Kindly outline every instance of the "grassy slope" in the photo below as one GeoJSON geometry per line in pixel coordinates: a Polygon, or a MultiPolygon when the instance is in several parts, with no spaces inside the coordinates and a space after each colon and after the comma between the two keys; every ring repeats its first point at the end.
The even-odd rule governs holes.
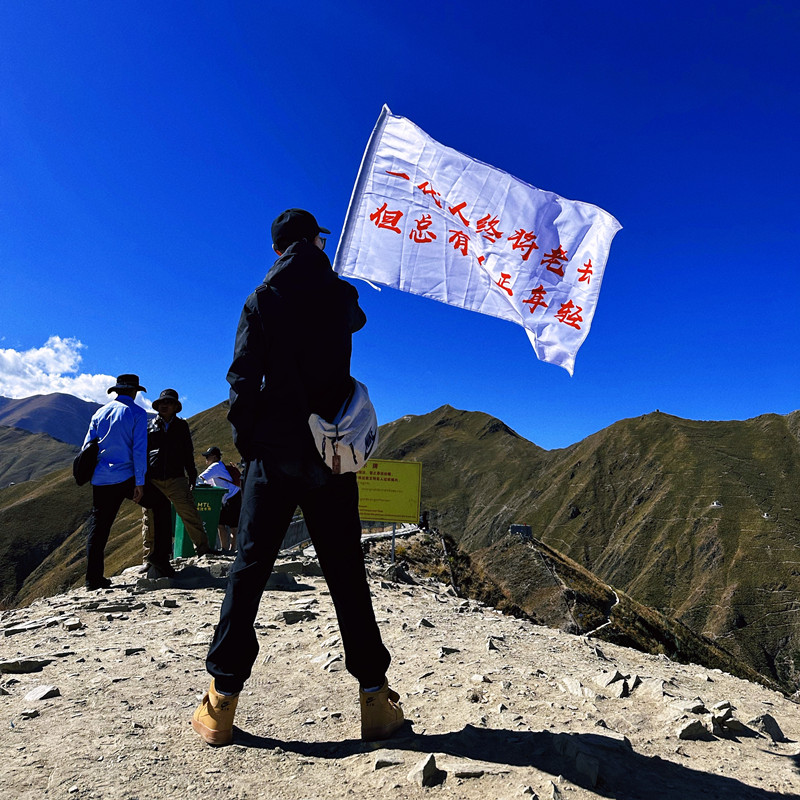
{"type": "Polygon", "coordinates": [[[473,562],[483,565],[498,583],[508,597],[522,602],[521,607],[529,616],[538,617],[550,613],[541,621],[577,633],[591,633],[595,638],[657,654],[663,654],[682,663],[695,663],[722,670],[751,681],[756,681],[775,689],[793,690],[787,683],[780,688],[773,679],[765,677],[719,643],[694,631],[684,624],[653,608],[638,602],[621,590],[610,587],[576,562],[536,539],[528,543],[507,535],[488,548],[473,554],[473,562]],[[540,577],[530,586],[523,584],[538,572],[540,577]]]}
{"type": "Polygon", "coordinates": [[[562,458],[551,473],[552,488],[536,506],[532,521],[535,534],[647,606],[655,606],[699,632],[716,639],[760,671],[797,686],[800,675],[800,629],[795,611],[800,593],[800,575],[797,570],[800,527],[793,494],[800,478],[798,439],[789,432],[788,418],[768,415],[744,422],[692,422],[660,414],[621,422],[581,443],[570,456],[569,472],[562,458]]]}
{"type": "MultiPolygon", "coordinates": [[[[23,605],[37,597],[51,595],[83,582],[85,571],[85,541],[83,527],[91,506],[91,488],[75,486],[69,468],[40,480],[25,483],[0,492],[0,599],[4,598],[7,604],[18,591],[13,603],[23,605]],[[17,537],[24,533],[26,546],[21,548],[17,537]]],[[[141,563],[141,508],[131,502],[125,501],[113,526],[106,550],[106,575],[112,576],[131,566],[141,563]]],[[[225,419],[226,407],[224,402],[189,419],[195,445],[195,459],[199,472],[205,467],[205,460],[198,454],[213,444],[221,448],[225,460],[239,461],[233,445],[230,427],[225,419]]]]}
{"type": "Polygon", "coordinates": [[[681,623],[635,601],[620,590],[613,589],[577,563],[538,540],[524,541],[514,535],[506,535],[488,547],[468,554],[446,536],[420,535],[406,541],[397,548],[398,563],[407,563],[414,572],[454,583],[460,595],[474,598],[517,616],[523,616],[552,627],[656,654],[663,654],[678,662],[701,664],[709,668],[716,668],[777,690],[791,690],[763,676],[715,642],[696,633],[681,623]],[[522,607],[515,602],[515,598],[525,598],[522,607]]]}
{"type": "Polygon", "coordinates": [[[61,546],[88,516],[90,505],[90,493],[75,485],[70,468],[64,468],[43,478],[15,485],[0,492],[0,599],[8,603],[31,572],[61,546]]]}
{"type": "MultiPolygon", "coordinates": [[[[718,640],[738,658],[787,685],[800,686],[800,619],[796,613],[800,596],[800,521],[794,497],[800,478],[799,415],[767,415],[743,422],[695,422],[657,413],[620,422],[566,449],[546,452],[521,439],[495,419],[444,407],[427,415],[393,423],[381,444],[385,457],[407,457],[423,461],[423,507],[436,507],[435,522],[471,553],[502,539],[512,522],[528,523],[537,537],[645,605],[655,607],[706,636],[718,640]],[[405,426],[414,434],[404,440],[405,426]]],[[[524,607],[527,596],[523,588],[514,600],[524,607]]]]}
{"type": "Polygon", "coordinates": [[[453,536],[468,551],[484,546],[507,530],[509,523],[517,521],[507,508],[508,497],[519,487],[532,487],[546,464],[548,453],[521,437],[497,419],[481,412],[465,412],[444,406],[424,416],[403,418],[382,427],[377,457],[417,460],[423,463],[422,508],[435,511],[432,522],[453,536]]]}
{"type": "MultiPolygon", "coordinates": [[[[431,521],[454,539],[507,594],[509,603],[540,608],[558,616],[565,597],[554,591],[541,567],[500,543],[512,522],[528,522],[535,537],[645,607],[652,607],[720,643],[742,662],[789,685],[800,687],[800,516],[794,503],[800,470],[800,414],[768,415],[744,422],[694,422],[658,413],[620,422],[566,449],[547,452],[520,437],[499,421],[483,413],[459,411],[446,406],[424,416],[404,418],[382,427],[379,456],[420,460],[423,464],[423,508],[436,510],[431,521]]],[[[30,576],[18,598],[19,602],[78,582],[82,576],[82,545],[77,529],[89,506],[88,493],[73,486],[66,471],[63,478],[36,481],[0,492],[0,575],[8,586],[8,559],[19,554],[17,537],[22,530],[40,554],[52,543],[65,542],[30,576]]],[[[139,561],[139,509],[125,505],[115,525],[107,553],[110,574],[139,561]]],[[[236,459],[222,403],[190,419],[198,452],[215,443],[223,449],[226,461],[236,459]]],[[[586,602],[587,623],[602,615],[603,603],[586,602]]]]}
{"type": "Polygon", "coordinates": [[[55,439],[45,433],[34,433],[14,427],[0,427],[0,453],[5,454],[0,461],[0,487],[7,487],[12,483],[21,483],[47,474],[70,464],[78,451],[77,447],[55,439]]]}

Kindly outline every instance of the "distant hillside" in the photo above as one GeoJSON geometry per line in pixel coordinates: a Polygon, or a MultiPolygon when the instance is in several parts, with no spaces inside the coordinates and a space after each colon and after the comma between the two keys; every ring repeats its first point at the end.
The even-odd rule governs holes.
{"type": "Polygon", "coordinates": [[[226,417],[229,405],[226,401],[195,415],[189,421],[195,449],[196,460],[199,472],[205,468],[205,460],[199,454],[212,446],[218,446],[222,452],[222,458],[225,463],[232,461],[237,464],[241,458],[234,447],[231,427],[226,417]]]}
{"type": "MultiPolygon", "coordinates": [[[[419,536],[397,547],[397,564],[441,581],[449,580],[461,597],[469,597],[519,617],[563,631],[630,647],[653,654],[662,654],[674,661],[705,665],[778,690],[776,683],[740,660],[724,647],[655,609],[637,602],[621,590],[611,588],[580,565],[536,539],[507,534],[488,547],[469,554],[458,548],[452,538],[440,532],[439,536],[419,536]]],[[[389,544],[373,546],[388,559],[389,544]]]]}
{"type": "MultiPolygon", "coordinates": [[[[490,415],[444,407],[425,415],[405,417],[382,427],[378,457],[418,460],[423,463],[423,507],[431,512],[431,523],[452,539],[471,561],[474,575],[484,575],[499,603],[563,627],[565,608],[579,632],[605,623],[612,597],[626,598],[616,605],[602,636],[625,642],[636,641],[669,653],[693,653],[703,638],[737,660],[792,691],[800,689],[800,515],[796,494],[800,479],[800,414],[764,416],[742,422],[696,422],[658,413],[619,422],[570,447],[549,452],[539,448],[490,415]],[[528,523],[538,547],[507,540],[510,523],[528,523]]],[[[63,488],[57,476],[0,491],[0,544],[10,536],[18,547],[0,548],[0,562],[17,557],[20,534],[54,546],[31,572],[30,560],[16,571],[16,603],[54,592],[82,580],[84,541],[78,528],[91,503],[89,491],[63,488]],[[78,516],[71,530],[64,511],[78,516]]],[[[127,503],[114,527],[108,550],[109,575],[139,561],[140,509],[127,503]]],[[[223,403],[190,419],[197,453],[214,443],[223,450],[225,460],[236,460],[223,403]]]]}
{"type": "Polygon", "coordinates": [[[0,488],[6,487],[13,483],[20,483],[49,473],[70,464],[79,448],[73,445],[55,439],[46,434],[34,433],[11,427],[0,427],[0,488]]]}
{"type": "Polygon", "coordinates": [[[78,446],[82,445],[91,417],[101,405],[62,393],[53,393],[46,395],[38,395],[21,399],[12,399],[0,397],[0,426],[20,428],[35,433],[45,433],[54,438],[78,446]]]}
{"type": "MultiPolygon", "coordinates": [[[[74,579],[59,582],[55,577],[55,572],[67,563],[78,563],[84,558],[85,542],[77,534],[88,515],[91,505],[91,492],[76,486],[69,467],[37,479],[18,484],[0,491],[0,605],[10,602],[25,585],[32,572],[45,563],[49,563],[54,571],[53,582],[47,586],[67,587],[76,584],[74,579]],[[62,550],[58,549],[72,536],[72,547],[62,550]]],[[[44,590],[39,596],[50,593],[44,590]]]]}
{"type": "MultiPolygon", "coordinates": [[[[569,557],[607,583],[723,645],[744,662],[790,687],[800,688],[800,509],[796,496],[800,478],[800,412],[785,416],[767,415],[743,422],[696,422],[658,413],[617,423],[566,449],[547,452],[524,440],[500,422],[484,414],[459,411],[446,406],[426,415],[401,419],[384,427],[380,455],[423,462],[423,506],[436,511],[432,519],[469,553],[489,548],[505,536],[511,523],[529,523],[534,537],[569,557]]],[[[518,584],[511,593],[515,603],[524,607],[535,587],[518,584]]],[[[500,564],[494,561],[490,571],[500,573],[500,564]]],[[[502,573],[515,572],[512,561],[502,573]]]]}
{"type": "MultiPolygon", "coordinates": [[[[0,601],[25,603],[37,597],[52,595],[82,582],[85,571],[85,540],[83,525],[91,508],[91,487],[76,487],[70,469],[62,469],[45,477],[0,491],[0,601]],[[21,538],[26,546],[20,547],[21,538]]],[[[112,529],[106,552],[106,575],[113,575],[130,566],[141,563],[141,507],[125,500],[112,529]]],[[[225,461],[240,459],[233,446],[230,424],[226,422],[227,403],[222,403],[189,419],[195,448],[195,461],[199,472],[205,468],[205,462],[200,453],[212,445],[220,446],[225,461]]]]}

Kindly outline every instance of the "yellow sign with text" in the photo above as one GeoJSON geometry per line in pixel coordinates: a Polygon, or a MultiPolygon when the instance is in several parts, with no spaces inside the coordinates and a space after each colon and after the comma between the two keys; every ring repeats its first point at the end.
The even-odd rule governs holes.
{"type": "Polygon", "coordinates": [[[419,523],[421,495],[421,463],[386,459],[370,459],[364,467],[357,474],[359,493],[359,513],[362,520],[375,521],[419,523]]]}

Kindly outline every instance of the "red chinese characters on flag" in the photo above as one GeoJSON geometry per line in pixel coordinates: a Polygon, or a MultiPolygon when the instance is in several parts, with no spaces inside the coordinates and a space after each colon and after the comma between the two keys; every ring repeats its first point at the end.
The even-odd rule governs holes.
{"type": "Polygon", "coordinates": [[[437,198],[442,197],[440,193],[435,191],[429,181],[425,181],[421,184],[417,186],[418,189],[422,190],[424,195],[430,195],[438,208],[442,209],[442,202],[437,198]]]}
{"type": "Polygon", "coordinates": [[[503,232],[498,229],[499,221],[496,216],[492,217],[491,213],[478,220],[476,224],[476,230],[487,240],[492,243],[496,242],[504,236],[503,232]]]}
{"type": "Polygon", "coordinates": [[[377,209],[374,213],[370,214],[370,219],[375,223],[376,227],[390,230],[399,234],[402,233],[398,224],[403,215],[403,211],[391,211],[387,210],[387,203],[384,202],[382,206],[377,209]]]}
{"type": "Polygon", "coordinates": [[[453,244],[455,250],[460,250],[463,256],[468,255],[469,236],[462,231],[450,229],[449,233],[453,234],[448,241],[453,244]]]}
{"type": "MultiPolygon", "coordinates": [[[[533,251],[539,249],[536,233],[518,227],[506,240],[511,243],[511,251],[521,251],[522,262],[527,261],[533,251]]],[[[424,213],[412,221],[414,226],[407,235],[409,239],[418,244],[432,243],[438,236],[431,230],[433,222],[432,213],[424,213]]],[[[399,210],[389,210],[386,202],[369,216],[377,227],[401,234],[400,221],[404,214],[399,210]]],[[[476,221],[476,230],[483,239],[493,244],[503,240],[504,232],[500,229],[501,221],[497,216],[487,213],[476,221]]],[[[581,328],[583,308],[568,299],[553,316],[561,323],[577,330],[581,328]]],[[[564,266],[569,261],[567,252],[560,243],[541,259],[540,264],[559,276],[564,278],[564,266]]],[[[531,315],[539,309],[549,309],[549,304],[544,300],[548,292],[541,283],[535,288],[530,290],[530,296],[521,300],[531,315]]],[[[463,229],[448,229],[448,243],[465,257],[469,255],[470,236],[463,229]]],[[[466,200],[452,206],[446,205],[447,211],[467,228],[472,225],[463,212],[467,209],[466,200]]],[[[416,187],[440,209],[444,208],[439,199],[442,195],[434,190],[430,181],[424,181],[416,187]]],[[[510,284],[512,273],[500,272],[500,279],[493,282],[510,297],[514,297],[514,292],[510,284]]],[[[589,283],[593,274],[592,261],[590,257],[584,265],[578,268],[578,281],[589,283]]],[[[391,176],[409,180],[407,173],[387,172],[391,176]]],[[[476,254],[478,265],[484,265],[486,256],[476,254]]]]}
{"type": "Polygon", "coordinates": [[[465,226],[470,227],[470,222],[464,216],[461,212],[465,208],[467,204],[465,201],[453,207],[449,207],[450,213],[455,216],[457,215],[465,226]]]}
{"type": "Polygon", "coordinates": [[[497,286],[504,290],[508,295],[513,297],[513,290],[507,285],[511,278],[511,274],[505,273],[501,273],[501,280],[495,282],[497,286]]]}
{"type": "Polygon", "coordinates": [[[554,249],[541,260],[541,264],[546,266],[548,270],[564,278],[564,272],[563,265],[568,262],[567,252],[560,245],[554,249]]]}
{"type": "Polygon", "coordinates": [[[414,220],[415,224],[415,228],[409,233],[409,238],[418,243],[428,243],[438,238],[436,234],[429,230],[432,225],[432,219],[430,214],[424,214],[418,219],[414,220]]]}
{"type": "Polygon", "coordinates": [[[564,324],[576,329],[580,330],[579,323],[583,321],[581,315],[582,307],[575,305],[572,300],[568,300],[566,303],[562,304],[561,308],[555,315],[558,320],[564,324]]]}
{"type": "Polygon", "coordinates": [[[542,283],[536,288],[531,290],[531,294],[530,298],[523,299],[523,303],[528,304],[530,313],[533,314],[539,306],[547,308],[548,304],[544,302],[544,295],[548,293],[544,288],[542,283]]]}
{"type": "Polygon", "coordinates": [[[527,261],[531,253],[535,249],[539,249],[535,241],[537,237],[533,232],[529,232],[522,228],[517,230],[514,234],[508,237],[508,240],[512,242],[512,250],[523,250],[522,260],[527,261]]]}
{"type": "Polygon", "coordinates": [[[564,198],[439,143],[407,119],[394,115],[384,107],[365,149],[334,262],[334,270],[344,277],[359,278],[522,325],[539,359],[562,366],[572,375],[577,352],[591,328],[613,237],[621,226],[611,215],[596,206],[564,198]]]}

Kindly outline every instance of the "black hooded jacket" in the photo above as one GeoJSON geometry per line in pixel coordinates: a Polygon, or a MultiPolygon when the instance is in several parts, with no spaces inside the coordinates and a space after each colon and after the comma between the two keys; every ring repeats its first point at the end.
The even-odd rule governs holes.
{"type": "Polygon", "coordinates": [[[291,245],[275,263],[260,286],[247,298],[237,329],[234,357],[227,379],[231,387],[228,418],[232,425],[235,445],[244,459],[262,459],[269,475],[305,478],[315,483],[323,482],[331,473],[318,455],[308,424],[309,414],[316,413],[328,420],[335,416],[349,394],[352,386],[350,375],[351,334],[364,326],[366,317],[358,304],[358,291],[334,272],[325,253],[306,240],[291,245]]]}
{"type": "Polygon", "coordinates": [[[185,420],[176,416],[167,428],[159,415],[149,421],[147,434],[148,446],[148,458],[147,479],[163,479],[187,477],[193,485],[197,477],[197,471],[194,460],[193,444],[189,426],[185,420]]]}

